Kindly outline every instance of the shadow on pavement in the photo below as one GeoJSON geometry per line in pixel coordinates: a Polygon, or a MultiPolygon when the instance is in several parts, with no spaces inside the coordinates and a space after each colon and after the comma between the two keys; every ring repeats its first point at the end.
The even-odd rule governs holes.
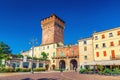
{"type": "Polygon", "coordinates": [[[56,80],[58,79],[48,78],[43,78],[39,79],[36,80],[56,80]]]}
{"type": "MultiPolygon", "coordinates": [[[[56,80],[58,79],[48,78],[41,78],[39,79],[36,80],[56,80]]],[[[24,79],[21,80],[34,80],[36,79],[26,78],[24,79]]]]}
{"type": "Polygon", "coordinates": [[[33,80],[30,78],[24,78],[26,79],[21,79],[24,80],[33,80]]]}

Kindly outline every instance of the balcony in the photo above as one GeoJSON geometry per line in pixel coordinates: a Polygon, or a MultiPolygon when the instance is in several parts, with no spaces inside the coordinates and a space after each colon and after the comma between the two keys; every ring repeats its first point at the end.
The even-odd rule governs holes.
{"type": "Polygon", "coordinates": [[[120,60],[120,55],[116,55],[114,56],[110,56],[110,60],[120,60]]]}

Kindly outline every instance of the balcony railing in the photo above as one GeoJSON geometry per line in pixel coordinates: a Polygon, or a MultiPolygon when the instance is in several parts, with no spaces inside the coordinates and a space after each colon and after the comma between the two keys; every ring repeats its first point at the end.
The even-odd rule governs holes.
{"type": "Polygon", "coordinates": [[[116,55],[114,56],[110,56],[110,59],[113,60],[120,60],[120,55],[116,55]]]}

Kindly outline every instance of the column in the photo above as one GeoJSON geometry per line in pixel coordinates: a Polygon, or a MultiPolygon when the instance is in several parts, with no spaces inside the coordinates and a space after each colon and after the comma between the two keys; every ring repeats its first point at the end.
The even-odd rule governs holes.
{"type": "Polygon", "coordinates": [[[37,60],[36,67],[37,68],[39,68],[39,62],[37,60]]]}
{"type": "Polygon", "coordinates": [[[29,68],[33,67],[32,66],[32,62],[30,60],[29,64],[29,68]]]}
{"type": "Polygon", "coordinates": [[[20,65],[19,68],[23,68],[23,61],[20,61],[20,65]]]}

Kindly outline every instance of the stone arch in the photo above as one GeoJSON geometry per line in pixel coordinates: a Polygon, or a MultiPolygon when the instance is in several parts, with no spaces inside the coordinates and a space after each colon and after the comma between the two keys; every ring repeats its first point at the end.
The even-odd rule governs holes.
{"type": "Polygon", "coordinates": [[[78,65],[77,60],[73,59],[71,60],[70,61],[70,70],[76,70],[77,68],[77,63],[78,65]]]}
{"type": "Polygon", "coordinates": [[[60,60],[59,63],[59,69],[65,69],[66,67],[65,60],[60,60]]]}

